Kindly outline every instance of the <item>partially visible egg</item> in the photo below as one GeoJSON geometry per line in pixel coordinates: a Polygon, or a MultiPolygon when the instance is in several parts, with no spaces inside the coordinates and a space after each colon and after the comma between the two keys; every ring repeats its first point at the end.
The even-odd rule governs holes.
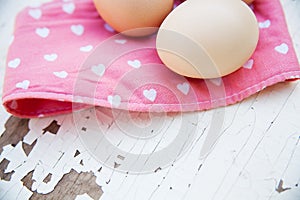
{"type": "Polygon", "coordinates": [[[156,31],[163,21],[168,14],[172,11],[173,7],[173,0],[94,0],[95,7],[100,15],[106,22],[108,24],[117,31],[130,36],[144,36],[152,33],[156,31]]]}
{"type": "Polygon", "coordinates": [[[255,1],[253,0],[242,0],[249,5],[255,1]]]}
{"type": "Polygon", "coordinates": [[[259,34],[258,24],[255,16],[251,9],[244,3],[240,0],[187,0],[181,4],[169,14],[160,27],[157,36],[156,46],[158,54],[164,64],[173,71],[181,75],[194,78],[215,78],[227,75],[239,69],[251,56],[255,50],[258,42],[259,34]]]}

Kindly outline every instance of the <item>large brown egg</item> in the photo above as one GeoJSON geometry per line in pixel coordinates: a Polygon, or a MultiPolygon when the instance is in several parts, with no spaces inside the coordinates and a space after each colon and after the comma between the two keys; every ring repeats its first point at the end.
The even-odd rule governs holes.
{"type": "Polygon", "coordinates": [[[94,0],[94,3],[98,12],[103,19],[113,28],[117,31],[130,36],[142,36],[150,34],[157,30],[157,29],[165,18],[171,11],[173,8],[173,0],[94,0]]]}
{"type": "Polygon", "coordinates": [[[156,44],[159,57],[168,68],[181,75],[196,78],[215,78],[227,75],[239,69],[252,55],[257,45],[259,33],[258,24],[255,16],[249,6],[240,0],[187,0],[181,4],[173,11],[167,17],[162,24],[158,32],[156,44]]]}

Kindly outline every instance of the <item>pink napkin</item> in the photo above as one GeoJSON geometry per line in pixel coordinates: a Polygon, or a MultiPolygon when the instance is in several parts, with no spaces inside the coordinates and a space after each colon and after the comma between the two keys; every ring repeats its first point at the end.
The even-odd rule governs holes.
{"type": "Polygon", "coordinates": [[[61,1],[56,1],[37,7],[25,9],[18,15],[15,26],[14,39],[8,52],[3,99],[3,103],[8,112],[21,117],[40,117],[64,113],[92,106],[111,107],[133,111],[171,112],[204,110],[235,103],[269,86],[282,81],[298,79],[300,75],[300,68],[286,24],[281,5],[279,0],[256,0],[253,6],[254,11],[260,26],[260,35],[258,47],[250,60],[239,70],[221,79],[202,80],[183,77],[172,72],[162,65],[155,49],[155,36],[139,39],[127,38],[118,34],[101,19],[97,13],[91,0],[76,0],[67,2],[61,1]]]}

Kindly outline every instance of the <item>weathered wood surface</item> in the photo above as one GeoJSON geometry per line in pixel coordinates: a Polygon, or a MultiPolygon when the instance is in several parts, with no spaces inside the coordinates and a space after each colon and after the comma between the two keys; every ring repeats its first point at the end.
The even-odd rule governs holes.
{"type": "MultiPolygon", "coordinates": [[[[55,188],[54,191],[49,193],[45,195],[34,192],[33,193],[30,199],[68,199],[73,200],[78,195],[87,193],[91,198],[95,199],[99,199],[102,193],[101,187],[97,185],[95,181],[96,177],[91,172],[78,173],[72,169],[70,172],[64,175],[55,188]]],[[[28,124],[29,119],[22,119],[14,117],[10,117],[5,125],[5,131],[2,135],[0,141],[0,152],[2,152],[4,146],[9,145],[15,146],[22,141],[24,137],[29,131],[28,124]]],[[[10,162],[4,158],[0,163],[0,180],[10,181],[11,176],[14,172],[5,173],[4,172],[10,162]]],[[[33,172],[29,172],[22,180],[24,186],[30,189],[33,183],[32,176],[33,172]]],[[[49,126],[45,127],[44,131],[56,134],[59,128],[55,123],[51,123],[49,126]]],[[[36,143],[34,142],[32,145],[22,144],[22,147],[27,156],[29,155],[32,149],[36,143]]],[[[45,184],[46,183],[51,180],[51,174],[49,174],[44,180],[45,184]]]]}
{"type": "MultiPolygon", "coordinates": [[[[300,132],[300,87],[298,82],[278,84],[258,93],[238,104],[221,109],[199,113],[198,118],[196,139],[188,153],[184,155],[178,162],[168,166],[155,169],[155,173],[135,175],[118,172],[117,168],[122,164],[120,160],[113,167],[107,167],[96,161],[85,148],[76,132],[81,130],[73,123],[74,116],[68,115],[38,120],[28,120],[11,117],[1,108],[0,125],[4,127],[0,141],[0,198],[7,199],[75,199],[86,193],[81,198],[90,199],[207,199],[251,200],[255,199],[270,200],[295,200],[300,199],[299,183],[300,179],[300,148],[299,144],[300,132]],[[200,148],[210,127],[213,114],[218,112],[225,113],[221,136],[212,152],[203,160],[198,159],[200,148]]],[[[18,11],[26,5],[41,1],[1,1],[0,12],[1,53],[0,64],[4,66],[9,39],[12,32],[14,17],[18,11]]],[[[136,152],[150,150],[145,148],[139,148],[141,141],[132,141],[119,134],[115,121],[101,109],[99,113],[109,126],[105,129],[111,142],[124,150],[136,152]]],[[[300,1],[284,0],[283,2],[290,30],[299,57],[300,50],[300,1]]],[[[86,121],[77,121],[85,131],[96,125],[91,122],[93,115],[86,121]]],[[[174,133],[178,132],[176,125],[170,123],[168,129],[174,133]]],[[[168,116],[167,120],[178,119],[174,116],[168,116]]],[[[137,124],[144,121],[137,116],[137,124]]],[[[4,68],[0,68],[2,76],[4,68]]],[[[81,112],[85,116],[89,112],[81,112]]]]}

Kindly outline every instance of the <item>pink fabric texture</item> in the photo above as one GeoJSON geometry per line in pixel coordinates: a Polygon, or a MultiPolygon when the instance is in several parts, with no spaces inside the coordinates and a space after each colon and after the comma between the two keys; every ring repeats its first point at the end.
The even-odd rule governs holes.
{"type": "Polygon", "coordinates": [[[255,52],[250,60],[236,72],[219,79],[204,80],[187,78],[173,73],[162,64],[155,50],[155,35],[150,37],[135,39],[119,35],[100,18],[91,0],[75,0],[66,2],[62,1],[55,1],[36,7],[27,8],[18,14],[16,21],[14,37],[8,53],[3,98],[3,103],[8,112],[21,117],[41,117],[65,113],[91,106],[111,107],[133,111],[148,112],[148,111],[159,112],[198,111],[236,103],[270,85],[288,80],[294,80],[300,78],[300,68],[287,27],[281,5],[279,0],[256,0],[252,7],[259,23],[260,31],[259,43],[255,52]]]}

